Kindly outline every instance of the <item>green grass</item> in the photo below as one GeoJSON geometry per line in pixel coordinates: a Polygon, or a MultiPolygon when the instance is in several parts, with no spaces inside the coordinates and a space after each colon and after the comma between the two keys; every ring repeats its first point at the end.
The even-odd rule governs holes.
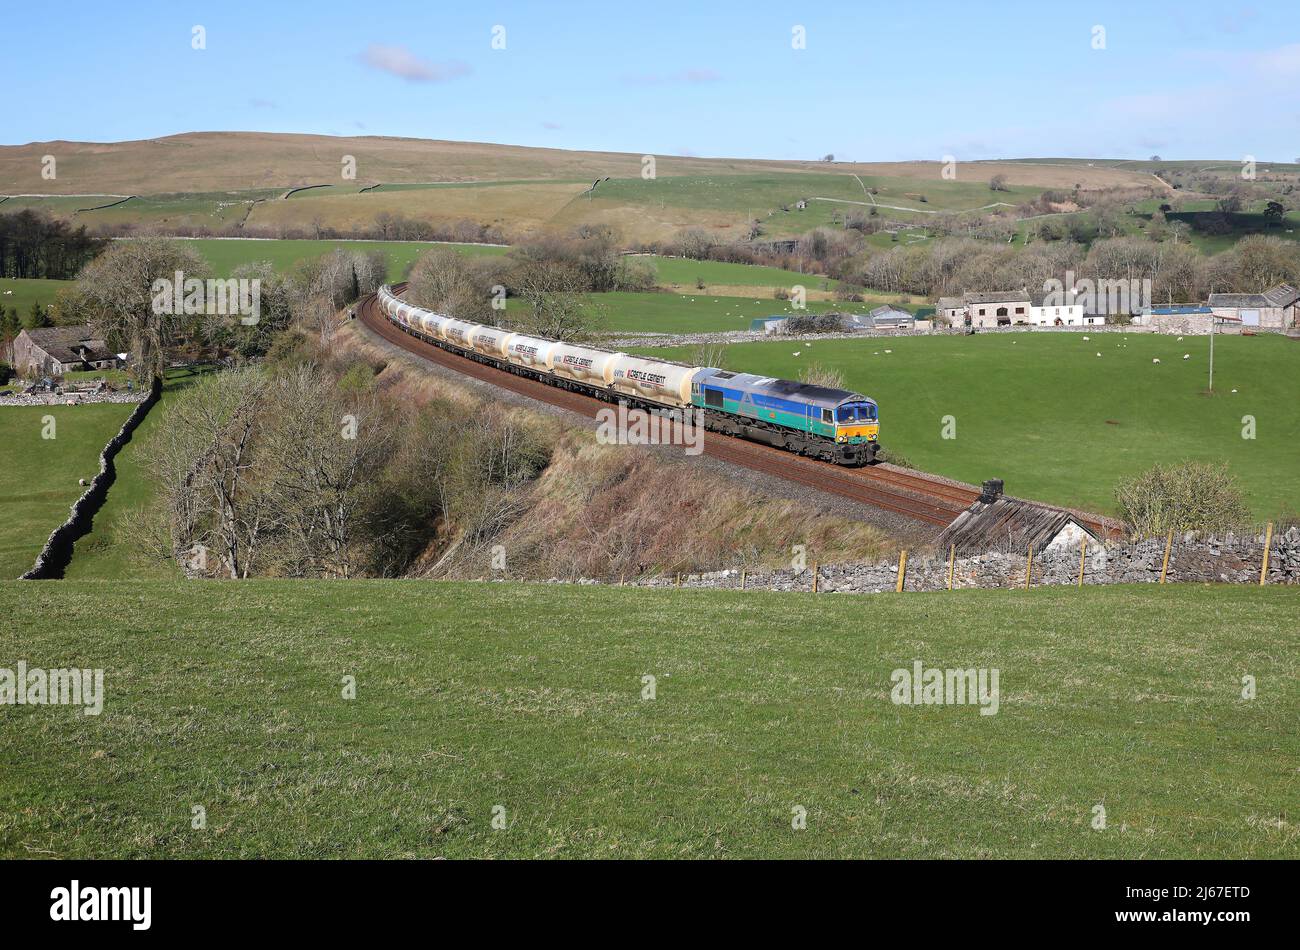
{"type": "Polygon", "coordinates": [[[0,856],[8,858],[500,857],[729,858],[1279,858],[1297,855],[1298,661],[1293,645],[1300,604],[1293,590],[1201,587],[1052,589],[854,597],[421,582],[0,583],[0,651],[5,666],[102,668],[106,702],[96,718],[67,707],[6,706],[0,724],[0,856]],[[997,667],[1001,696],[998,715],[982,717],[975,706],[896,706],[890,702],[891,672],[919,659],[928,667],[997,667]],[[1258,680],[1256,699],[1239,696],[1245,673],[1258,680]],[[1097,804],[1108,811],[1106,831],[1089,827],[1097,804]],[[640,698],[645,674],[657,677],[655,700],[640,698]],[[807,830],[791,830],[794,807],[807,809],[807,830]],[[340,696],[344,676],[356,677],[356,699],[340,696]],[[502,805],[509,828],[493,831],[489,820],[502,805]],[[206,829],[190,827],[195,804],[206,810],[206,829]]]}
{"type": "Polygon", "coordinates": [[[660,286],[676,285],[692,289],[700,279],[707,284],[739,286],[790,287],[801,285],[810,290],[831,290],[837,285],[837,281],[820,275],[799,273],[772,267],[713,261],[703,261],[653,255],[637,255],[628,260],[653,263],[660,286]]]}
{"type": "Polygon", "coordinates": [[[153,407],[115,459],[116,477],[103,506],[94,519],[92,531],[76,543],[72,559],[65,573],[67,579],[168,579],[178,577],[178,570],[173,562],[148,561],[133,556],[133,541],[120,520],[127,511],[153,502],[156,494],[155,487],[140,455],[140,445],[162,422],[169,398],[192,383],[211,367],[191,367],[167,370],[162,400],[153,407]]]}
{"type": "MultiPolygon", "coordinates": [[[[913,178],[842,174],[780,172],[763,175],[670,176],[653,179],[616,179],[598,186],[594,199],[626,203],[675,206],[721,211],[751,213],[757,217],[788,204],[792,206],[801,198],[821,197],[847,201],[886,204],[923,211],[970,210],[999,201],[1015,203],[1039,197],[1044,188],[1018,185],[1007,192],[992,192],[985,183],[913,178]],[[908,195],[925,195],[925,203],[908,195]],[[866,190],[878,188],[876,195],[869,197],[866,190]]],[[[868,212],[870,207],[845,204],[841,207],[868,212]]]]}
{"type": "MultiPolygon", "coordinates": [[[[768,296],[761,297],[709,296],[691,294],[614,292],[587,295],[586,299],[595,310],[605,315],[604,329],[621,333],[689,333],[749,330],[753,318],[788,315],[795,313],[788,301],[768,296]]],[[[861,303],[807,302],[806,312],[832,311],[864,313],[883,302],[884,298],[861,303]]],[[[896,295],[886,299],[898,299],[896,295]]]]}
{"type": "Polygon", "coordinates": [[[462,253],[473,255],[505,254],[506,248],[483,245],[331,240],[263,240],[213,239],[181,239],[192,245],[213,266],[216,276],[223,277],[242,264],[269,260],[280,273],[301,261],[316,258],[338,247],[365,252],[382,251],[389,256],[389,280],[400,280],[411,263],[422,254],[435,247],[450,247],[462,253]]]}
{"type": "Polygon", "coordinates": [[[133,410],[135,404],[93,404],[73,406],[0,406],[0,578],[15,578],[30,569],[52,530],[67,519],[71,504],[86,490],[77,483],[80,478],[91,479],[98,471],[98,455],[133,410]],[[54,418],[54,438],[43,438],[46,415],[54,418]]]}
{"type": "MultiPolygon", "coordinates": [[[[882,444],[899,450],[918,467],[977,484],[986,478],[1005,478],[1008,493],[1100,512],[1115,511],[1113,488],[1118,479],[1136,474],[1155,464],[1188,459],[1223,460],[1240,479],[1253,513],[1263,519],[1300,510],[1300,439],[1300,344],[1277,336],[1218,337],[1215,346],[1215,396],[1206,396],[1209,338],[1082,332],[822,341],[812,344],[786,341],[734,344],[728,352],[728,368],[793,379],[812,361],[843,371],[847,386],[879,400],[882,444]],[[943,416],[957,418],[957,439],[942,439],[943,416]],[[1257,438],[1242,439],[1243,416],[1255,416],[1257,438]]],[[[687,347],[641,351],[688,359],[687,347]]]]}
{"type": "Polygon", "coordinates": [[[20,318],[26,319],[34,301],[46,307],[54,303],[57,295],[60,291],[71,286],[71,281],[48,279],[22,279],[0,278],[0,306],[7,310],[17,310],[20,318]]]}

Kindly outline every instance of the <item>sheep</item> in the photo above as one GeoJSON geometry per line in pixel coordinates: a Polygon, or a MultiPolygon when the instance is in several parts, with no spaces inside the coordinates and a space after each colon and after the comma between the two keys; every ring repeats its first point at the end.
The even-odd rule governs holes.
{"type": "Polygon", "coordinates": [[[1190,353],[1186,354],[1184,354],[1183,359],[1184,360],[1189,360],[1190,358],[1190,353]]]}
{"type": "Polygon", "coordinates": [[[1161,360],[1158,358],[1153,358],[1153,364],[1160,364],[1161,360]]]}

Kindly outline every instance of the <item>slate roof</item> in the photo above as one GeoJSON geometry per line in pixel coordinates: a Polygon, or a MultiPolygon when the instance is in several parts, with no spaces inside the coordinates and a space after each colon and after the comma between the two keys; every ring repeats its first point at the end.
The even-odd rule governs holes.
{"type": "Polygon", "coordinates": [[[1242,294],[1228,293],[1214,293],[1209,295],[1208,303],[1212,306],[1231,308],[1284,308],[1300,300],[1300,291],[1288,284],[1280,284],[1261,293],[1242,294]]]}
{"type": "Polygon", "coordinates": [[[972,292],[964,295],[965,304],[1011,303],[1030,302],[1029,293],[1022,291],[999,291],[997,292],[972,292]]]}
{"type": "Polygon", "coordinates": [[[1096,540],[1096,535],[1081,524],[1070,512],[1021,500],[999,496],[989,503],[978,499],[945,529],[935,542],[938,548],[945,551],[951,545],[955,545],[957,555],[964,555],[994,551],[1024,553],[1032,543],[1035,553],[1039,553],[1071,521],[1096,540]]]}
{"type": "Polygon", "coordinates": [[[1288,306],[1300,300],[1300,291],[1288,284],[1280,284],[1264,292],[1263,296],[1270,302],[1270,306],[1281,308],[1288,306]]]}
{"type": "Polygon", "coordinates": [[[1073,306],[1078,303],[1078,294],[1073,291],[1066,291],[1058,295],[1052,295],[1054,298],[1060,296],[1059,300],[1055,299],[1050,303],[1045,303],[1049,296],[1047,292],[1034,294],[1031,297],[1031,302],[1033,306],[1038,307],[1049,306],[1054,307],[1073,306]]]}
{"type": "Polygon", "coordinates": [[[98,361],[115,359],[116,355],[107,345],[103,339],[95,337],[89,325],[36,328],[24,330],[33,345],[60,363],[69,364],[84,361],[98,361]]]}

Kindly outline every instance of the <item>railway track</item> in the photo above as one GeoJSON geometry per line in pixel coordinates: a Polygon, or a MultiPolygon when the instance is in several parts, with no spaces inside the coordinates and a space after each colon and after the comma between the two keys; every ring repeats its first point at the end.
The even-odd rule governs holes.
{"type": "MultiPolygon", "coordinates": [[[[782,449],[713,432],[704,433],[703,452],[722,461],[836,495],[932,526],[945,527],[980,495],[980,490],[886,465],[850,469],[792,454],[782,449]]],[[[460,356],[402,331],[388,320],[372,294],[357,303],[356,314],[369,331],[393,344],[442,367],[507,390],[593,419],[609,403],[460,356]]],[[[1114,534],[1114,527],[1102,519],[1079,515],[1090,528],[1104,535],[1114,534]]],[[[406,286],[400,283],[393,285],[393,291],[400,294],[406,286]]]]}

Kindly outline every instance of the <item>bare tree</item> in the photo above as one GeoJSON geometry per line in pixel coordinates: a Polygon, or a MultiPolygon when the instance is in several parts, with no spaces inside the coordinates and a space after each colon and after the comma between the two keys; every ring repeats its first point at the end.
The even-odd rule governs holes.
{"type": "Polygon", "coordinates": [[[74,290],[75,306],[98,333],[129,348],[133,363],[143,380],[160,380],[179,337],[190,319],[183,312],[184,287],[173,287],[170,299],[157,289],[156,280],[173,284],[179,272],[185,280],[207,278],[209,271],[206,261],[190,247],[178,241],[149,237],[115,242],[81,271],[74,290]]]}

